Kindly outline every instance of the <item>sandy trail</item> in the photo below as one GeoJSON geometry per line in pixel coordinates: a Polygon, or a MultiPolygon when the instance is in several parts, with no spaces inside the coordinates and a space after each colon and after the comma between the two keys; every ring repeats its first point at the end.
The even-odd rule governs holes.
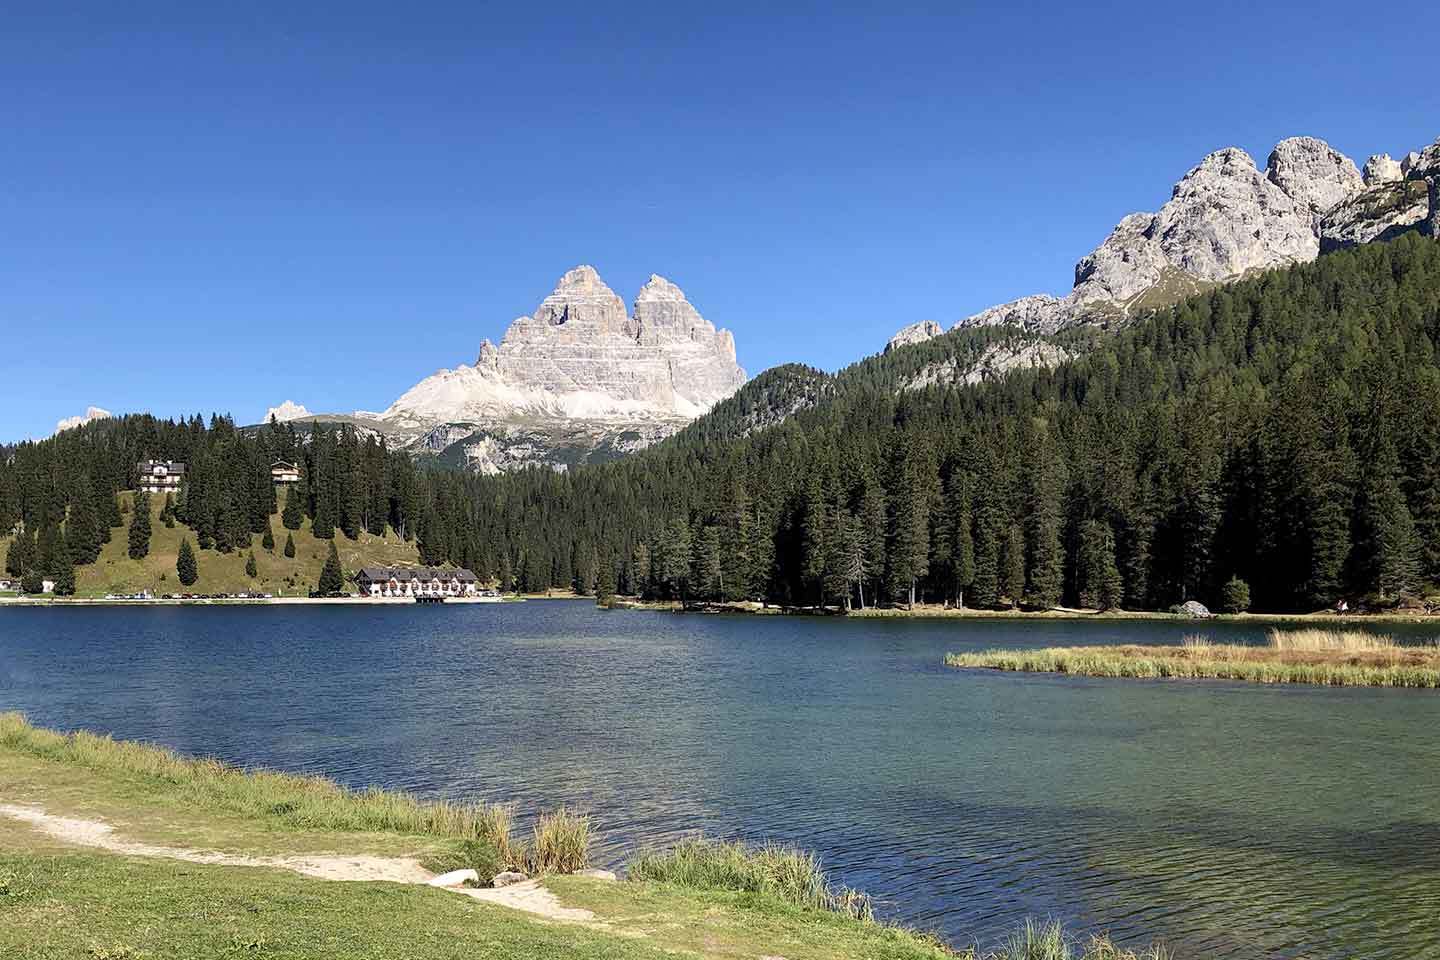
{"type": "MultiPolygon", "coordinates": [[[[434,876],[413,859],[362,855],[325,855],[257,857],[128,841],[115,835],[114,827],[102,821],[59,817],[36,807],[0,803],[0,815],[18,820],[62,842],[99,849],[123,855],[180,860],[200,864],[287,869],[308,876],[331,881],[379,881],[426,885],[434,876]]],[[[555,920],[586,923],[595,921],[593,912],[564,906],[553,893],[535,879],[497,889],[457,887],[444,888],[479,900],[555,920]]]]}

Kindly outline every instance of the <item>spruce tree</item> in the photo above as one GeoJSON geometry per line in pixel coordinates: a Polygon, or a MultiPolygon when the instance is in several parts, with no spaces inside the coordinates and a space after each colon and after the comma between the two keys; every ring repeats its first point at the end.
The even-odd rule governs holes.
{"type": "Polygon", "coordinates": [[[1019,525],[1012,524],[1008,527],[1001,549],[1001,581],[1000,588],[1004,596],[1008,598],[1012,607],[1019,605],[1025,591],[1025,536],[1019,525]]]}
{"type": "Polygon", "coordinates": [[[282,525],[288,530],[295,531],[301,528],[304,517],[304,508],[301,493],[298,484],[291,484],[287,490],[285,504],[282,514],[282,525]]]}
{"type": "Polygon", "coordinates": [[[28,571],[37,567],[37,549],[35,537],[32,531],[22,530],[15,537],[9,546],[6,559],[6,572],[12,576],[21,577],[28,571]]]}
{"type": "Polygon", "coordinates": [[[81,486],[80,492],[72,501],[65,527],[65,538],[72,565],[84,565],[92,563],[98,559],[101,547],[100,524],[90,490],[90,485],[87,480],[81,486]]]}
{"type": "Polygon", "coordinates": [[[616,567],[613,557],[606,553],[600,557],[595,588],[597,600],[603,603],[609,601],[614,597],[616,590],[616,567]]]}
{"type": "Polygon", "coordinates": [[[177,557],[176,568],[178,578],[183,586],[191,586],[198,580],[198,572],[196,556],[191,547],[189,539],[185,537],[182,541],[177,557]]]}
{"type": "Polygon", "coordinates": [[[322,595],[329,595],[343,592],[345,584],[344,575],[333,539],[329,546],[329,551],[317,585],[317,592],[322,595]]]}
{"type": "Polygon", "coordinates": [[[77,589],[75,565],[67,559],[54,579],[54,593],[58,596],[73,596],[77,589]]]}
{"type": "Polygon", "coordinates": [[[148,555],[151,535],[150,495],[143,491],[137,491],[134,500],[134,507],[128,535],[128,554],[131,559],[138,560],[148,555]]]}
{"type": "Polygon", "coordinates": [[[52,579],[57,576],[70,561],[68,550],[61,528],[57,522],[47,521],[41,528],[37,541],[37,550],[36,565],[42,574],[52,579]]]}
{"type": "Polygon", "coordinates": [[[253,550],[248,554],[245,570],[247,577],[254,579],[258,574],[256,559],[253,550]]]}
{"type": "Polygon", "coordinates": [[[1077,591],[1081,607],[1104,610],[1117,607],[1123,598],[1123,582],[1117,565],[1114,534],[1109,524],[1100,520],[1089,520],[1082,526],[1077,563],[1077,591]]]}
{"type": "Polygon", "coordinates": [[[283,555],[287,558],[295,559],[296,553],[296,548],[293,539],[293,534],[287,533],[286,541],[283,550],[283,555]]]}
{"type": "Polygon", "coordinates": [[[1064,463],[1051,437],[1051,428],[1047,422],[1035,422],[1027,453],[1027,524],[1027,548],[1029,557],[1026,598],[1030,604],[1043,609],[1053,608],[1060,602],[1064,581],[1063,555],[1061,546],[1062,500],[1065,486],[1064,463]]]}
{"type": "MultiPolygon", "coordinates": [[[[631,564],[630,589],[633,595],[640,597],[646,596],[650,590],[651,572],[650,550],[644,542],[638,542],[633,551],[631,564]]],[[[510,575],[510,567],[508,553],[502,556],[502,588],[509,589],[503,581],[510,575]]]]}
{"type": "Polygon", "coordinates": [[[175,525],[175,502],[172,494],[167,491],[162,508],[161,518],[167,528],[173,529],[175,525]]]}
{"type": "Polygon", "coordinates": [[[273,554],[275,545],[272,526],[267,520],[262,537],[262,548],[273,554]]]}
{"type": "Polygon", "coordinates": [[[1221,606],[1224,611],[1231,614],[1239,614],[1248,610],[1251,602],[1249,585],[1239,578],[1233,577],[1223,585],[1221,596],[1221,606]]]}

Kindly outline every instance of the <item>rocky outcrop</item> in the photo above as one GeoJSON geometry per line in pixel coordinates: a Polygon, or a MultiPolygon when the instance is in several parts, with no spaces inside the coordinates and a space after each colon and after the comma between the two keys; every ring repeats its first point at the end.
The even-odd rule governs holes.
{"type": "Polygon", "coordinates": [[[1377,154],[1370,157],[1366,162],[1362,170],[1362,177],[1366,186],[1371,187],[1401,180],[1404,174],[1401,169],[1401,164],[1386,154],[1377,154]]]}
{"type": "Polygon", "coordinates": [[[1320,229],[1320,244],[1322,253],[1360,244],[1391,239],[1423,225],[1430,211],[1430,200],[1426,183],[1419,180],[1379,181],[1322,218],[1320,229]]]}
{"type": "Polygon", "coordinates": [[[887,344],[886,351],[911,344],[923,342],[941,335],[943,331],[940,325],[931,319],[909,325],[903,328],[894,335],[887,344]]]}
{"type": "Polygon", "coordinates": [[[1313,222],[1363,189],[1366,183],[1353,162],[1321,140],[1309,137],[1295,137],[1281,141],[1270,154],[1267,164],[1266,177],[1287,195],[1310,211],[1313,222]]]}
{"type": "Polygon", "coordinates": [[[95,406],[89,406],[84,414],[61,419],[56,424],[56,433],[81,426],[100,419],[107,419],[112,417],[111,411],[95,406]]]}
{"type": "Polygon", "coordinates": [[[272,418],[279,422],[283,422],[302,419],[313,416],[305,406],[287,399],[277,406],[268,409],[262,422],[268,423],[272,418]]]}
{"type": "Polygon", "coordinates": [[[1073,287],[1067,296],[1032,295],[994,307],[960,320],[955,326],[1007,325],[1046,335],[1077,323],[1120,324],[1141,311],[1166,306],[1213,286],[1256,272],[1312,260],[1324,249],[1385,239],[1419,227],[1440,236],[1440,142],[1398,162],[1381,153],[1368,159],[1363,175],[1350,159],[1315,137],[1292,137],[1275,145],[1262,171],[1245,151],[1232,146],[1209,154],[1174,186],[1170,200],[1154,213],[1137,213],[1125,216],[1100,245],[1076,263],[1073,287]]]}
{"type": "Polygon", "coordinates": [[[1072,358],[1073,354],[1061,346],[1043,339],[1018,339],[989,344],[976,357],[953,356],[946,360],[925,366],[901,386],[901,390],[919,390],[934,386],[956,386],[998,380],[1013,370],[1051,368],[1072,358]]]}

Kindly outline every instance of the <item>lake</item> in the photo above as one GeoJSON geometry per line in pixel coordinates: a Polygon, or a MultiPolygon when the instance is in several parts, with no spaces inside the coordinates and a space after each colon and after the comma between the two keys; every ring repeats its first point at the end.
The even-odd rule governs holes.
{"type": "MultiPolygon", "coordinates": [[[[947,650],[1090,643],[1178,643],[1195,625],[1138,621],[886,621],[599,611],[584,601],[535,601],[519,604],[422,607],[176,607],[0,610],[0,709],[19,709],[41,726],[94,729],[225,759],[456,799],[515,800],[527,808],[571,803],[592,812],[603,832],[599,859],[614,862],[635,845],[692,833],[790,842],[818,852],[835,879],[875,894],[882,915],[940,932],[956,943],[991,945],[1026,917],[1053,917],[1136,944],[1162,936],[1186,958],[1412,958],[1421,942],[1440,949],[1440,697],[1433,691],[1253,686],[1226,682],[1130,681],[956,671],[940,663],[947,650]]],[[[1260,625],[1201,626],[1216,641],[1261,639],[1260,625]]],[[[1396,625],[1385,631],[1418,640],[1438,630],[1396,625]]]]}

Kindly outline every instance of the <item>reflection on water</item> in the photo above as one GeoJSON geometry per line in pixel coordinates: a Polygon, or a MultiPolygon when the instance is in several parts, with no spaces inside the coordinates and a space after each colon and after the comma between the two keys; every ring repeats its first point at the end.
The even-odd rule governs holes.
{"type": "MultiPolygon", "coordinates": [[[[41,725],[99,729],[196,753],[442,796],[516,800],[527,806],[575,803],[591,809],[604,830],[601,858],[689,832],[791,841],[819,852],[838,880],[875,893],[886,915],[938,930],[958,941],[992,943],[1025,916],[1053,916],[1136,943],[1162,936],[1188,957],[1407,958],[1440,947],[1440,694],[1430,691],[1271,688],[1214,682],[1140,682],[952,671],[939,663],[947,650],[1076,643],[1175,643],[1192,628],[1168,622],[884,622],[603,612],[580,602],[421,608],[241,608],[0,611],[0,709],[22,709],[41,725]]],[[[1214,640],[1258,641],[1262,628],[1209,625],[1214,640]]],[[[1399,626],[1386,631],[1419,640],[1430,630],[1399,626]]]]}

